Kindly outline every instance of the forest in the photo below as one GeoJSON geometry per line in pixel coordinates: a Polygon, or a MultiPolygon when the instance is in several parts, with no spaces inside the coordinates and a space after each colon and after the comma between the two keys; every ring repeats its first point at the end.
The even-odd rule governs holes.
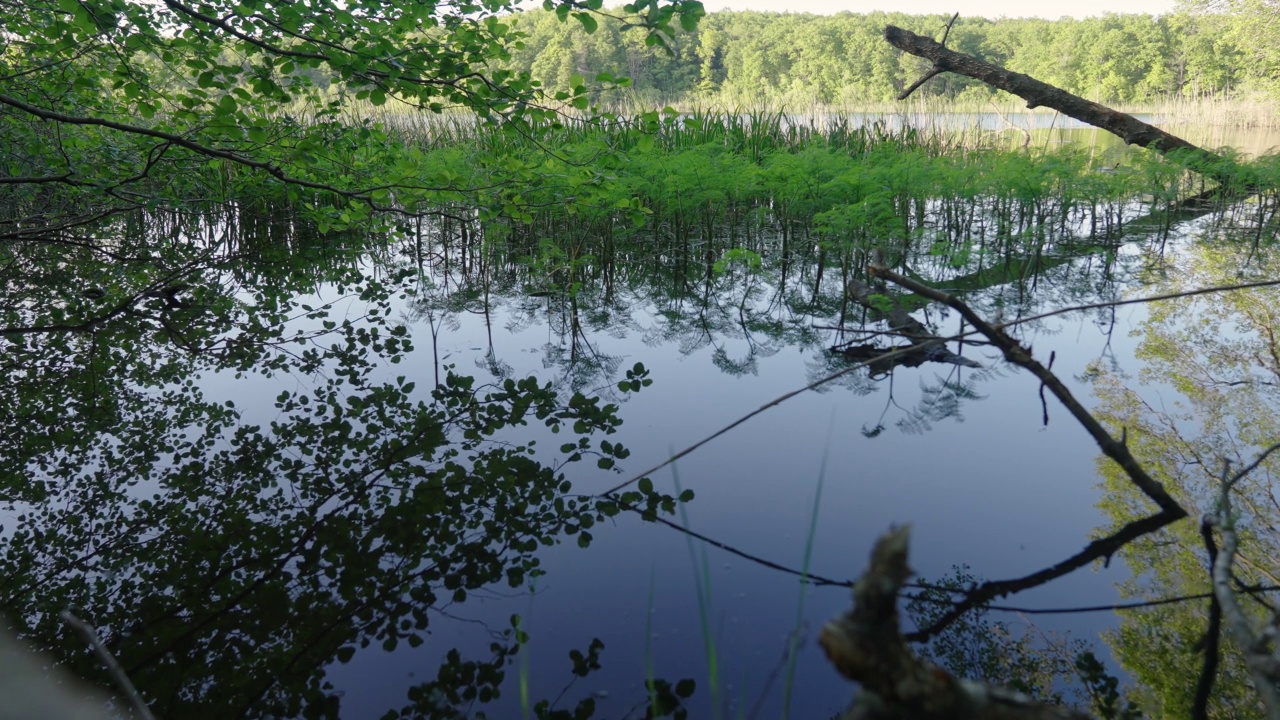
{"type": "Polygon", "coordinates": [[[1275,646],[1280,454],[1280,155],[1174,136],[1160,108],[1184,102],[1201,125],[1238,124],[1255,147],[1272,145],[1280,78],[1280,11],[1270,2],[1187,3],[1172,15],[1001,21],[944,16],[707,14],[698,0],[641,0],[613,9],[596,0],[549,0],[529,11],[508,0],[6,0],[0,3],[0,571],[0,693],[16,717],[307,718],[1010,718],[1280,719],[1280,656],[1275,646]],[[1157,110],[1139,119],[1107,105],[1157,110]]]}
{"type": "MultiPolygon", "coordinates": [[[[602,71],[628,76],[632,82],[626,92],[600,93],[602,100],[631,101],[640,106],[669,104],[748,108],[771,102],[795,111],[815,106],[855,109],[892,100],[918,74],[917,59],[900,54],[881,39],[884,26],[893,25],[924,34],[936,34],[951,19],[946,16],[910,16],[899,13],[842,13],[828,16],[737,11],[711,12],[693,30],[674,33],[670,48],[644,44],[644,37],[627,31],[625,22],[605,20],[591,35],[558,21],[553,11],[532,10],[521,15],[516,27],[528,36],[502,67],[528,72],[551,89],[567,90],[574,75],[591,77],[602,71]]],[[[1253,34],[1257,23],[1245,14],[1180,12],[1161,16],[1117,14],[1079,19],[1011,19],[961,18],[950,35],[949,47],[1034,77],[1092,100],[1119,105],[1148,105],[1195,99],[1276,97],[1280,53],[1253,34]]],[[[991,88],[967,78],[951,77],[923,88],[919,96],[981,104],[995,96],[991,88]]]]}

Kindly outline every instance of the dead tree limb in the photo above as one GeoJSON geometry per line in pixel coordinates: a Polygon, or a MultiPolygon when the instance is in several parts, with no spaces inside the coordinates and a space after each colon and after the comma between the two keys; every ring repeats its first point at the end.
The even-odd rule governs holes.
{"type": "Polygon", "coordinates": [[[903,276],[878,263],[868,266],[868,275],[888,281],[924,297],[957,310],[964,319],[1004,353],[1005,359],[1032,373],[1066,408],[1097,443],[1101,451],[1121,467],[1134,485],[1158,506],[1159,513],[1130,522],[1111,535],[1092,541],[1081,551],[1050,567],[1020,578],[984,583],[968,593],[964,599],[932,625],[909,635],[908,640],[918,641],[932,637],[967,612],[996,598],[1041,585],[1100,559],[1106,561],[1127,544],[1187,516],[1186,512],[1158,481],[1151,477],[1129,451],[1124,436],[1117,440],[1087,411],[1054,373],[1032,357],[1031,350],[1014,339],[1001,327],[993,326],[958,298],[903,276]]]}
{"type": "Polygon", "coordinates": [[[1014,72],[971,56],[947,49],[944,44],[891,25],[885,28],[884,37],[894,47],[933,63],[924,78],[899,95],[898,100],[904,99],[924,81],[943,72],[953,72],[970,77],[1020,97],[1026,101],[1028,108],[1049,107],[1078,120],[1111,132],[1129,144],[1147,148],[1163,154],[1179,151],[1190,168],[1228,187],[1240,187],[1241,180],[1236,171],[1223,157],[1133,117],[1080,97],[1021,73],[1014,72]]]}
{"type": "Polygon", "coordinates": [[[1239,539],[1236,529],[1237,518],[1232,512],[1231,495],[1233,487],[1272,453],[1280,450],[1280,444],[1276,444],[1261,453],[1251,464],[1229,477],[1229,463],[1224,463],[1216,512],[1205,515],[1204,522],[1219,529],[1222,537],[1222,542],[1212,568],[1212,581],[1214,596],[1221,609],[1223,624],[1228,635],[1244,655],[1245,663],[1268,720],[1280,720],[1280,650],[1275,647],[1275,638],[1280,622],[1280,614],[1273,614],[1271,621],[1262,631],[1256,632],[1238,601],[1233,585],[1232,565],[1237,552],[1239,539]]]}
{"type": "Polygon", "coordinates": [[[846,292],[849,297],[887,322],[891,332],[908,340],[911,344],[905,347],[895,347],[890,349],[906,351],[905,355],[896,355],[885,360],[886,350],[873,345],[848,346],[833,349],[851,360],[869,360],[869,371],[874,376],[890,372],[895,366],[917,367],[929,361],[981,369],[981,363],[950,350],[946,345],[947,340],[940,337],[910,315],[891,298],[856,278],[847,283],[846,292]],[[876,303],[877,295],[884,303],[876,303]]]}
{"type": "Polygon", "coordinates": [[[911,573],[907,566],[908,528],[891,529],[876,542],[868,569],[854,585],[852,609],[824,625],[819,641],[830,662],[843,676],[863,685],[853,707],[842,718],[864,720],[952,720],[959,718],[985,718],[989,720],[1089,720],[1089,715],[1070,709],[1038,702],[1026,695],[972,681],[958,679],[941,668],[918,657],[907,646],[900,632],[897,605],[898,593],[911,573]]]}

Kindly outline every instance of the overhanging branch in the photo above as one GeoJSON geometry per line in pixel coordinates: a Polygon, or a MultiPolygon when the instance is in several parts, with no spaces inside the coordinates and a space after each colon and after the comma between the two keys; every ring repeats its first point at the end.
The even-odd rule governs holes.
{"type": "Polygon", "coordinates": [[[1031,352],[998,326],[988,323],[966,304],[955,297],[903,276],[878,263],[868,266],[869,275],[886,280],[929,299],[955,309],[979,332],[1004,353],[1006,359],[1033,374],[1067,409],[1097,443],[1102,452],[1122,468],[1135,486],[1159,507],[1159,511],[1151,516],[1130,522],[1111,535],[1091,542],[1081,551],[1052,566],[1021,578],[983,583],[968,594],[963,601],[933,624],[906,637],[910,640],[924,640],[935,635],[965,613],[995,598],[1041,585],[1100,559],[1108,560],[1125,545],[1187,516],[1187,512],[1164,488],[1162,484],[1150,476],[1130,452],[1124,438],[1116,439],[1079,402],[1055,374],[1032,356],[1031,352]]]}
{"type": "Polygon", "coordinates": [[[1029,109],[1043,106],[1056,110],[1070,117],[1111,132],[1129,144],[1147,148],[1163,154],[1178,152],[1183,154],[1190,168],[1227,186],[1239,187],[1242,183],[1236,172],[1224,158],[1134,117],[1080,97],[1021,73],[1014,72],[971,56],[948,49],[942,44],[891,24],[884,29],[885,40],[898,49],[931,62],[933,66],[922,79],[898,97],[903,100],[925,80],[943,72],[954,72],[983,82],[990,86],[1018,96],[1025,100],[1029,109]]]}

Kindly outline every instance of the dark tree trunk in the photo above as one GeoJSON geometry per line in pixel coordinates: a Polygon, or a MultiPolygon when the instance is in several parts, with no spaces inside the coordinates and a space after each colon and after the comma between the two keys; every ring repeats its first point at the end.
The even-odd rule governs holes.
{"type": "Polygon", "coordinates": [[[898,96],[900,100],[908,96],[925,81],[943,72],[955,72],[981,81],[991,86],[1023,98],[1030,110],[1042,106],[1051,108],[1078,120],[1111,132],[1129,144],[1136,145],[1164,154],[1180,151],[1189,168],[1217,181],[1227,188],[1248,189],[1249,183],[1242,183],[1238,168],[1220,156],[1133,117],[1072,94],[1024,74],[1013,72],[971,56],[947,49],[943,44],[895,26],[886,26],[884,33],[885,39],[896,48],[931,62],[934,66],[922,78],[898,96]]]}

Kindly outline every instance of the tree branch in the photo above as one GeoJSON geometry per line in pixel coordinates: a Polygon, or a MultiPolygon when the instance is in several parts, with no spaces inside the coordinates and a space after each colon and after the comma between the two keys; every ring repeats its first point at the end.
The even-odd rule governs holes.
{"type": "Polygon", "coordinates": [[[148,706],[126,674],[116,659],[102,643],[95,629],[68,610],[64,610],[59,615],[61,620],[84,639],[92,648],[104,665],[133,708],[143,720],[155,720],[148,706]]]}
{"type": "Polygon", "coordinates": [[[884,38],[895,48],[930,61],[933,65],[927,77],[916,83],[898,98],[903,99],[929,77],[948,71],[971,77],[998,89],[1014,94],[1026,100],[1028,109],[1044,106],[1057,110],[1068,116],[1115,134],[1129,144],[1151,149],[1162,154],[1181,150],[1189,156],[1191,168],[1229,187],[1240,187],[1240,179],[1227,165],[1223,157],[1128,115],[1070,93],[1021,73],[1014,72],[971,56],[950,50],[930,38],[890,25],[884,29],[884,38]]]}
{"type": "Polygon", "coordinates": [[[1256,637],[1232,588],[1232,566],[1238,546],[1238,538],[1231,510],[1230,494],[1233,487],[1244,475],[1238,474],[1231,478],[1226,478],[1228,468],[1224,465],[1217,512],[1206,516],[1205,522],[1218,527],[1222,535],[1222,544],[1213,567],[1212,578],[1215,598],[1220,606],[1228,634],[1243,654],[1246,666],[1269,720],[1280,720],[1280,689],[1277,685],[1280,680],[1280,659],[1266,651],[1266,634],[1256,637]]]}
{"type": "Polygon", "coordinates": [[[930,626],[908,636],[912,640],[923,640],[935,635],[965,613],[994,598],[1034,587],[1067,574],[1096,560],[1108,560],[1123,546],[1144,535],[1154,532],[1175,521],[1187,516],[1187,512],[1169,495],[1162,485],[1148,474],[1131,454],[1124,441],[1115,439],[1076,399],[1055,374],[1032,357],[1030,349],[1022,346],[1001,328],[990,325],[966,304],[955,297],[905,277],[877,262],[867,267],[870,275],[887,280],[929,299],[955,309],[975,328],[1003,352],[1007,360],[1029,371],[1050,390],[1093,438],[1103,452],[1124,470],[1132,482],[1161,509],[1157,514],[1129,523],[1111,535],[1091,542],[1085,549],[1053,566],[1022,578],[984,583],[969,594],[957,607],[930,626]]]}

